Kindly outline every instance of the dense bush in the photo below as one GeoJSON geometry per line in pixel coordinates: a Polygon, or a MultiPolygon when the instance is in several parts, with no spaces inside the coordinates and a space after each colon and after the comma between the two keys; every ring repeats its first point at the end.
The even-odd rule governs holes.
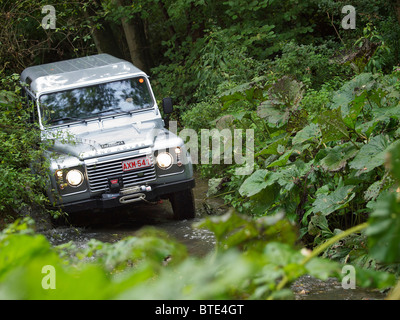
{"type": "Polygon", "coordinates": [[[46,165],[42,159],[42,147],[40,139],[40,134],[37,125],[30,123],[30,119],[33,109],[33,105],[28,105],[27,101],[22,97],[18,74],[13,76],[2,78],[1,83],[3,88],[0,92],[0,181],[0,224],[10,222],[17,217],[22,214],[26,215],[32,212],[33,207],[44,210],[47,200],[43,192],[47,180],[46,175],[46,165]]]}
{"type": "MultiPolygon", "coordinates": [[[[241,212],[255,216],[274,215],[283,210],[292,221],[296,221],[301,229],[300,236],[304,242],[312,247],[329,239],[339,232],[366,221],[379,199],[393,192],[397,187],[397,180],[394,179],[387,161],[387,155],[399,147],[399,132],[398,128],[400,116],[398,105],[399,89],[398,85],[399,75],[396,71],[389,75],[364,73],[343,84],[339,90],[329,89],[325,86],[318,91],[311,89],[307,92],[301,83],[286,77],[279,80],[268,88],[262,96],[267,98],[254,111],[248,110],[246,118],[242,115],[234,121],[235,128],[253,128],[258,132],[265,131],[267,135],[256,134],[255,153],[256,169],[250,177],[235,176],[233,168],[237,165],[229,166],[221,173],[220,178],[229,177],[226,187],[223,191],[225,200],[241,212]],[[317,109],[313,102],[317,102],[317,109]]],[[[333,251],[327,253],[330,257],[363,264],[369,261],[368,250],[359,244],[366,240],[361,237],[356,241],[344,242],[333,251]]],[[[237,103],[237,92],[223,98],[221,103],[237,103]]]]}

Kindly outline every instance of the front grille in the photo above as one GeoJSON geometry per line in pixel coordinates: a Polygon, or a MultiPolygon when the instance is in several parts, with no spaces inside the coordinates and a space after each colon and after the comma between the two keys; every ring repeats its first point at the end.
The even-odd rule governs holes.
{"type": "Polygon", "coordinates": [[[153,158],[151,155],[147,155],[151,160],[152,166],[135,170],[124,172],[122,169],[122,161],[130,160],[143,157],[144,156],[131,157],[115,160],[111,160],[103,162],[99,161],[99,162],[93,165],[87,165],[86,167],[89,184],[90,188],[92,192],[102,192],[108,190],[108,178],[122,176],[123,180],[124,187],[128,187],[156,180],[156,176],[153,158]]]}

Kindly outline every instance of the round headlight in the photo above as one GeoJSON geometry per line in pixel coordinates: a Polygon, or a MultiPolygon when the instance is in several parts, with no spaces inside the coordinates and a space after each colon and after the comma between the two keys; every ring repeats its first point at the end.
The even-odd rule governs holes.
{"type": "Polygon", "coordinates": [[[162,153],[160,153],[157,157],[156,162],[157,160],[157,165],[162,169],[167,169],[171,167],[173,160],[173,159],[170,153],[166,152],[162,153]]]}
{"type": "Polygon", "coordinates": [[[83,181],[83,175],[81,171],[77,170],[72,170],[68,172],[66,176],[66,179],[69,185],[73,187],[77,187],[81,185],[83,181]]]}

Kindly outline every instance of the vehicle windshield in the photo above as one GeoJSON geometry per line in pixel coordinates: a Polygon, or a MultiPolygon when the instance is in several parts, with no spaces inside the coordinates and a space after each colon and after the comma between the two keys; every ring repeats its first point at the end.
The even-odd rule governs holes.
{"type": "Polygon", "coordinates": [[[80,88],[54,93],[42,95],[39,100],[42,120],[45,124],[56,125],[79,121],[95,117],[99,117],[151,108],[154,104],[146,81],[143,77],[133,78],[134,79],[121,80],[113,82],[80,88]]]}

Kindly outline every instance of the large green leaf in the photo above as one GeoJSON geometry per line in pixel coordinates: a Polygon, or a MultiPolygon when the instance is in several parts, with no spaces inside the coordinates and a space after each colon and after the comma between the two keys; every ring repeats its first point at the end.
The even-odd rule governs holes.
{"type": "Polygon", "coordinates": [[[318,118],[318,123],[322,133],[323,143],[339,140],[344,138],[349,139],[348,129],[342,118],[341,109],[339,108],[334,110],[328,110],[322,113],[318,118]]]}
{"type": "Polygon", "coordinates": [[[291,108],[297,107],[302,99],[304,92],[302,83],[292,79],[288,76],[284,76],[275,83],[268,91],[268,95],[271,101],[276,104],[279,103],[291,108]]]}
{"type": "Polygon", "coordinates": [[[370,254],[376,259],[382,262],[388,263],[399,262],[400,260],[400,203],[395,194],[391,193],[388,193],[381,195],[374,207],[374,211],[370,214],[369,225],[366,231],[366,235],[368,236],[368,243],[370,250],[370,254]]]}
{"type": "Polygon", "coordinates": [[[388,138],[381,134],[374,137],[370,140],[368,144],[364,145],[355,157],[354,160],[349,163],[350,168],[358,170],[362,173],[368,172],[384,164],[388,153],[394,147],[399,144],[399,140],[392,143],[391,144],[388,138]]]}
{"type": "Polygon", "coordinates": [[[314,162],[312,161],[305,163],[301,160],[297,160],[297,161],[291,164],[284,167],[279,168],[277,171],[273,172],[269,178],[269,180],[276,182],[281,186],[283,190],[290,190],[294,185],[297,179],[301,178],[309,172],[314,162]]]}
{"type": "MultiPolygon", "coordinates": [[[[266,120],[271,124],[280,127],[287,123],[292,113],[300,112],[297,109],[303,96],[303,84],[285,76],[277,81],[274,85],[272,85],[268,91],[268,95],[269,99],[258,106],[257,111],[258,116],[266,120]]],[[[292,117],[291,123],[296,128],[296,124],[292,117]]],[[[297,116],[298,120],[303,119],[305,116],[297,116]]]]}
{"type": "Polygon", "coordinates": [[[250,198],[249,206],[251,209],[252,214],[256,216],[264,216],[269,209],[271,209],[271,207],[275,202],[280,193],[280,189],[275,187],[271,185],[262,190],[258,193],[251,197],[250,198]]]}
{"type": "Polygon", "coordinates": [[[333,232],[330,230],[326,216],[317,214],[313,216],[312,216],[310,220],[310,222],[308,226],[308,233],[311,235],[315,236],[319,234],[320,234],[325,238],[329,238],[333,236],[333,232]]]}
{"type": "Polygon", "coordinates": [[[353,144],[349,143],[344,144],[335,146],[335,147],[328,150],[327,156],[320,161],[321,166],[326,170],[331,171],[337,171],[343,169],[347,162],[357,154],[358,150],[353,144]]]}
{"type": "Polygon", "coordinates": [[[250,249],[260,253],[268,242],[277,241],[292,245],[297,241],[297,235],[294,226],[286,219],[284,213],[278,213],[273,216],[266,216],[256,219],[251,218],[247,216],[241,215],[232,210],[221,216],[209,217],[195,224],[195,228],[204,228],[208,229],[214,233],[218,242],[218,245],[222,247],[226,250],[233,247],[237,247],[250,249]]]}
{"type": "Polygon", "coordinates": [[[305,127],[301,130],[297,132],[296,136],[293,138],[292,143],[294,145],[304,143],[304,142],[312,140],[317,139],[321,136],[321,131],[318,125],[313,123],[311,123],[305,127]]]}
{"type": "Polygon", "coordinates": [[[288,121],[286,131],[289,132],[297,132],[301,130],[308,125],[308,114],[305,109],[299,109],[295,110],[291,110],[288,121]]]}
{"type": "MultiPolygon", "coordinates": [[[[400,201],[397,193],[386,191],[381,194],[375,202],[370,202],[369,207],[373,209],[369,219],[369,225],[366,231],[370,252],[377,260],[388,263],[396,262],[400,262],[400,201]]],[[[389,169],[398,182],[400,181],[400,171],[399,167],[400,161],[400,146],[398,145],[390,151],[388,159],[389,169]]]]}
{"type": "Polygon", "coordinates": [[[365,102],[368,96],[368,92],[364,91],[363,93],[355,97],[353,101],[351,102],[351,106],[349,110],[348,115],[344,117],[344,121],[347,126],[353,129],[354,129],[356,125],[357,119],[359,116],[361,111],[365,106],[365,102]]]}
{"type": "Polygon", "coordinates": [[[319,257],[311,259],[306,265],[307,273],[308,274],[322,280],[328,280],[328,278],[335,276],[340,275],[341,267],[340,269],[340,264],[334,261],[326,259],[318,258],[319,257]]]}
{"type": "Polygon", "coordinates": [[[266,168],[279,167],[286,165],[289,160],[290,156],[294,153],[296,154],[299,152],[295,150],[288,150],[276,160],[271,163],[266,168]]]}
{"type": "Polygon", "coordinates": [[[269,185],[270,185],[270,181],[266,181],[266,177],[269,173],[269,171],[264,169],[260,169],[260,170],[255,171],[250,177],[245,180],[239,189],[239,191],[240,195],[250,197],[258,193],[269,185]]]}
{"type": "Polygon", "coordinates": [[[352,192],[355,187],[356,186],[349,185],[343,186],[338,188],[332,192],[326,193],[320,193],[317,197],[313,204],[313,213],[319,213],[319,212],[323,215],[328,215],[333,212],[344,207],[354,198],[355,194],[352,192]]]}
{"type": "Polygon", "coordinates": [[[278,127],[282,126],[284,124],[288,121],[289,117],[289,109],[287,108],[282,104],[273,103],[272,101],[268,100],[269,101],[265,101],[258,106],[257,113],[259,117],[267,120],[270,124],[275,125],[278,127]]]}
{"type": "Polygon", "coordinates": [[[390,151],[389,155],[388,153],[388,158],[389,168],[391,172],[394,176],[398,183],[399,181],[400,183],[400,145],[398,144],[396,144],[390,151]]]}
{"type": "Polygon", "coordinates": [[[278,155],[280,154],[278,150],[279,146],[285,146],[288,142],[290,135],[291,134],[285,133],[279,135],[275,137],[269,141],[267,142],[269,143],[266,148],[265,148],[255,155],[257,157],[261,155],[269,154],[270,155],[278,155]]]}
{"type": "Polygon", "coordinates": [[[356,96],[360,94],[363,90],[367,90],[371,88],[375,84],[375,80],[373,75],[369,73],[364,73],[357,76],[353,79],[347,82],[343,85],[341,89],[336,92],[332,99],[332,104],[331,108],[334,109],[340,108],[343,112],[343,116],[348,116],[350,108],[350,104],[352,103],[356,96]]]}
{"type": "Polygon", "coordinates": [[[379,195],[381,191],[383,183],[383,181],[377,181],[373,183],[372,183],[365,192],[364,195],[364,199],[368,201],[369,200],[375,200],[379,195]]]}
{"type": "Polygon", "coordinates": [[[369,136],[375,127],[381,122],[386,122],[390,121],[391,118],[396,119],[400,119],[400,109],[398,105],[398,104],[394,105],[391,105],[387,107],[377,108],[373,108],[371,111],[371,116],[372,120],[358,124],[356,128],[357,132],[361,132],[367,134],[365,135],[369,136]]]}

